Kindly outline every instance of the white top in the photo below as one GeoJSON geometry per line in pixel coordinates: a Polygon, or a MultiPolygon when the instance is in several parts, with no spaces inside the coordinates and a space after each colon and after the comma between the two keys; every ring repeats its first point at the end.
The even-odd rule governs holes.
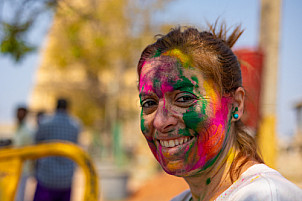
{"type": "MultiPolygon", "coordinates": [[[[21,147],[29,145],[32,145],[34,142],[34,131],[28,124],[24,123],[17,129],[17,130],[14,136],[14,146],[17,147],[21,147]]],[[[27,175],[29,175],[33,173],[33,164],[31,160],[28,160],[24,162],[23,167],[23,173],[27,175]]]]}
{"type": "MultiPolygon", "coordinates": [[[[263,164],[255,164],[249,168],[240,176],[238,180],[233,183],[230,187],[216,198],[215,201],[265,201],[302,201],[302,190],[294,184],[288,180],[283,177],[280,173],[275,170],[270,168],[263,164]]],[[[172,199],[171,201],[189,201],[192,196],[189,189],[187,190],[172,199]]]]}

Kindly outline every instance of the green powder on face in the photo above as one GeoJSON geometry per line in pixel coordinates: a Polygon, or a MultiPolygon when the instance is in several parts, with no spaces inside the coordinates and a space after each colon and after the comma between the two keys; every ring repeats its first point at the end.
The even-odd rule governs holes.
{"type": "Polygon", "coordinates": [[[182,63],[177,62],[177,67],[179,71],[179,78],[173,86],[174,89],[178,89],[187,91],[194,94],[194,93],[193,89],[197,87],[199,85],[194,85],[190,79],[183,75],[183,68],[181,64],[182,63]]]}
{"type": "Polygon", "coordinates": [[[145,123],[145,119],[143,117],[143,111],[141,111],[141,118],[140,116],[141,120],[141,126],[140,124],[142,133],[148,132],[147,131],[147,130],[144,124],[145,123]]]}
{"type": "Polygon", "coordinates": [[[196,130],[197,129],[199,124],[203,121],[203,118],[200,117],[199,113],[198,113],[194,111],[189,111],[183,114],[183,119],[185,124],[188,128],[196,130]]]}
{"type": "Polygon", "coordinates": [[[183,115],[183,119],[186,126],[191,129],[196,130],[200,127],[202,122],[206,121],[207,117],[206,113],[206,109],[207,101],[202,100],[198,100],[202,102],[202,107],[200,112],[197,112],[195,107],[196,107],[195,105],[191,106],[183,115]]]}
{"type": "Polygon", "coordinates": [[[157,50],[154,56],[152,57],[155,58],[160,56],[162,52],[161,53],[161,49],[157,49],[157,50]]]}
{"type": "Polygon", "coordinates": [[[196,82],[195,87],[198,88],[199,88],[199,82],[197,77],[196,76],[192,76],[191,79],[196,82]]]}
{"type": "Polygon", "coordinates": [[[179,89],[187,91],[191,93],[195,93],[193,92],[194,86],[194,84],[187,78],[183,76],[182,75],[180,80],[177,80],[177,81],[173,86],[174,89],[179,89]]]}
{"type": "MultiPolygon", "coordinates": [[[[142,107],[142,99],[141,101],[142,97],[141,94],[139,94],[140,104],[142,107]]],[[[140,91],[144,91],[144,87],[143,85],[140,91]]]]}
{"type": "Polygon", "coordinates": [[[188,129],[180,129],[179,128],[178,133],[184,136],[191,136],[191,135],[188,129]]]}

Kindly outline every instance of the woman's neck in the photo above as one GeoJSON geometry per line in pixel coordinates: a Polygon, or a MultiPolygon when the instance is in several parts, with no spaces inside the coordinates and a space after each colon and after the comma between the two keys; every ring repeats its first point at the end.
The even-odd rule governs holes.
{"type": "Polygon", "coordinates": [[[194,201],[210,200],[214,199],[230,186],[232,183],[230,179],[229,172],[230,167],[233,161],[236,154],[236,150],[231,147],[220,156],[213,166],[202,172],[193,176],[189,176],[184,178],[188,184],[190,188],[194,201]]]}
{"type": "MultiPolygon", "coordinates": [[[[235,158],[239,151],[232,147],[229,151],[216,162],[212,168],[201,173],[192,176],[184,177],[185,180],[188,184],[190,188],[192,195],[193,201],[207,201],[215,199],[232,185],[230,174],[230,168],[235,158]]],[[[237,180],[243,172],[245,172],[247,169],[255,164],[259,164],[259,162],[254,159],[250,159],[241,167],[242,162],[246,157],[242,157],[236,164],[235,170],[238,170],[239,166],[241,166],[238,175],[233,179],[237,180]]]]}

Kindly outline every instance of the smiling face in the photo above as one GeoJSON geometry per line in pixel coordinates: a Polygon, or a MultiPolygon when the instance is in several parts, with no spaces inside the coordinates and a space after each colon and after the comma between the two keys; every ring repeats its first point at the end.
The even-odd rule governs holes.
{"type": "Polygon", "coordinates": [[[167,173],[179,176],[186,176],[194,174],[206,169],[214,163],[223,150],[227,142],[227,134],[230,127],[229,105],[230,101],[228,97],[221,97],[218,89],[214,83],[209,80],[205,80],[200,69],[191,66],[186,63],[177,56],[173,55],[167,56],[163,55],[158,57],[147,60],[142,67],[139,86],[140,100],[142,108],[141,117],[141,129],[148,143],[151,150],[158,161],[167,173]]]}

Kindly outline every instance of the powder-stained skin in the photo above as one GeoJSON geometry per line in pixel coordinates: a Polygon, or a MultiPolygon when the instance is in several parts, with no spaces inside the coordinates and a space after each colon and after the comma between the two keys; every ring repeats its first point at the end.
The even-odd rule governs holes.
{"type": "Polygon", "coordinates": [[[186,176],[194,174],[206,169],[212,165],[223,150],[226,144],[230,122],[229,111],[231,110],[229,97],[221,97],[218,89],[212,80],[205,80],[200,69],[196,68],[192,65],[188,56],[176,49],[147,60],[143,65],[140,77],[139,90],[142,109],[141,116],[141,129],[154,155],[163,168],[167,173],[179,176],[186,176]]]}

